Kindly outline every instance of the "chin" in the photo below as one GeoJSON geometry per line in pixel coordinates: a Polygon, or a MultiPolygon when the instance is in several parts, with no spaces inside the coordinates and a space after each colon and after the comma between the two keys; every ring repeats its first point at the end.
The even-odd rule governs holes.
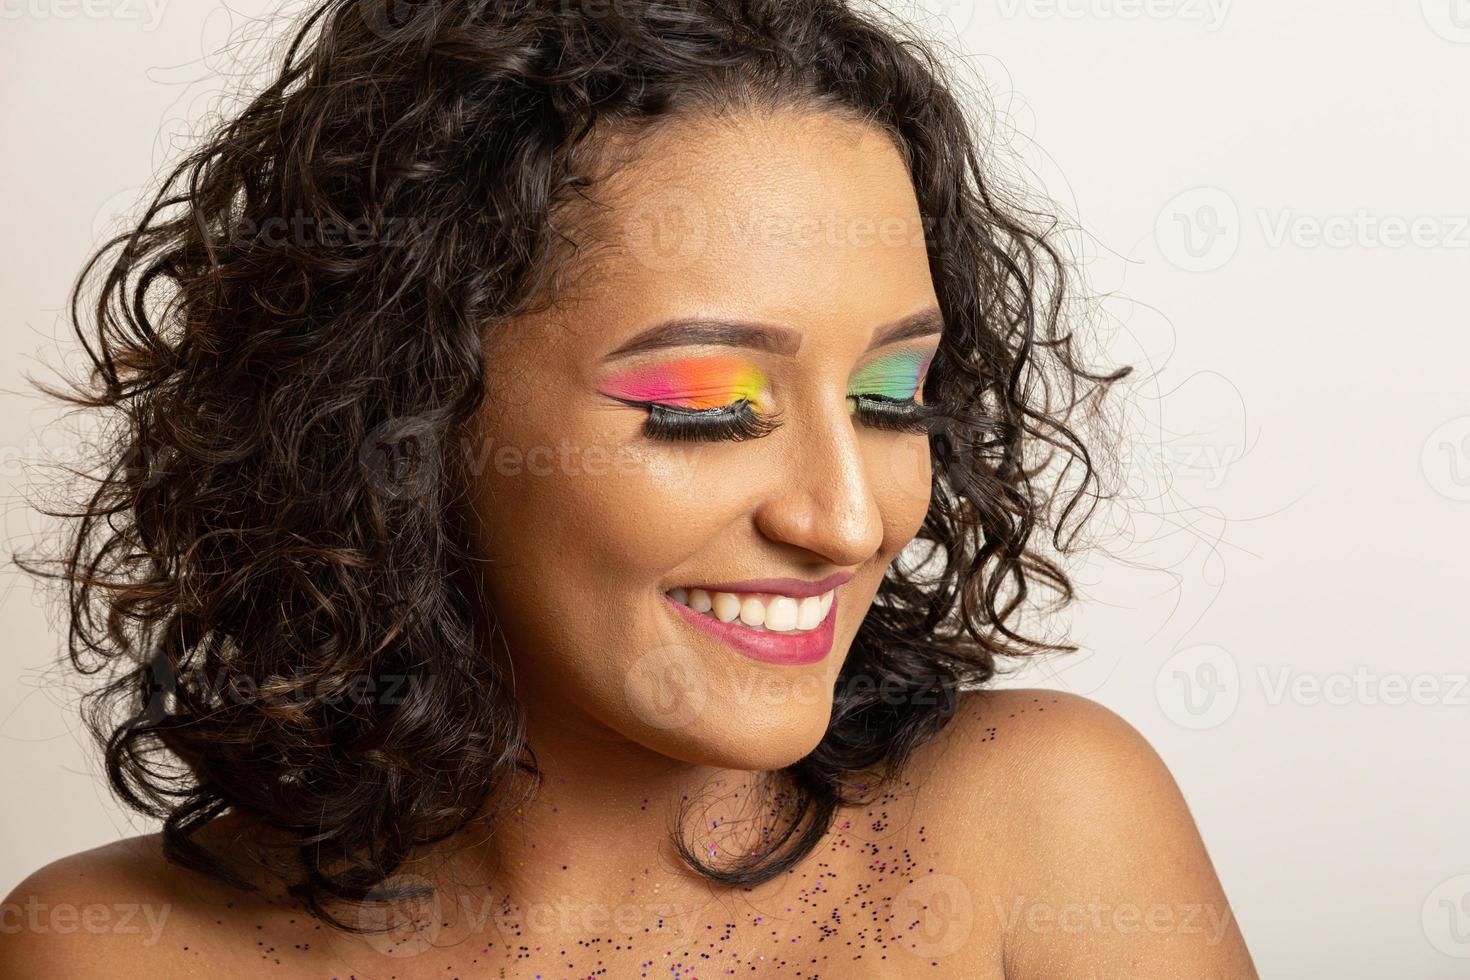
{"type": "Polygon", "coordinates": [[[830,695],[823,703],[793,705],[783,709],[778,706],[733,704],[708,706],[688,723],[678,727],[662,728],[644,725],[626,734],[653,751],[690,764],[748,771],[767,771],[783,768],[797,762],[815,749],[826,733],[831,717],[830,695]]]}
{"type": "Polygon", "coordinates": [[[761,663],[665,632],[654,646],[645,648],[615,679],[605,678],[595,687],[605,694],[598,705],[605,724],[632,740],[662,755],[692,764],[749,771],[764,771],[787,767],[811,753],[821,742],[831,722],[833,687],[844,658],[841,638],[821,661],[796,666],[761,663]],[[620,697],[606,698],[615,690],[620,697]]]}
{"type": "Polygon", "coordinates": [[[792,718],[780,718],[755,727],[744,716],[732,721],[733,726],[742,726],[742,730],[705,730],[687,733],[678,747],[688,762],[751,771],[763,771],[783,768],[807,757],[822,740],[832,716],[831,711],[824,711],[819,717],[804,716],[792,718]]]}

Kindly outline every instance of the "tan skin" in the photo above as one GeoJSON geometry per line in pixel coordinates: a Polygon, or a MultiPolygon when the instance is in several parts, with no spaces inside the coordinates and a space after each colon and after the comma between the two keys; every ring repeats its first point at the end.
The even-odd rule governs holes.
{"type": "MultiPolygon", "coordinates": [[[[1125,721],[1081,697],[1029,691],[971,693],[946,733],[916,754],[900,787],[840,815],[826,841],[793,872],[749,890],[716,886],[682,868],[667,843],[670,815],[685,794],[703,799],[690,832],[729,851],[741,842],[741,825],[705,834],[700,828],[753,813],[750,774],[789,764],[816,745],[831,718],[827,692],[887,566],[917,531],[928,504],[929,461],[923,436],[872,429],[853,415],[846,394],[881,327],[937,306],[913,192],[897,150],[875,131],[836,116],[785,114],[710,122],[683,120],[640,144],[640,157],[601,190],[615,210],[586,269],[552,309],[507,326],[487,342],[488,377],[477,509],[487,530],[479,543],[505,643],[486,653],[508,662],[546,780],[534,801],[502,819],[493,838],[476,826],[410,868],[445,896],[390,937],[341,936],[278,899],[280,883],[256,869],[263,892],[247,897],[163,862],[153,834],[64,858],[32,874],[6,901],[50,907],[143,903],[162,925],[68,930],[43,926],[0,931],[0,974],[19,978],[61,975],[279,977],[611,976],[1255,977],[1248,953],[1184,801],[1160,758],[1125,721]],[[673,616],[662,594],[674,586],[772,576],[817,580],[838,571],[854,574],[838,591],[835,639],[828,657],[809,666],[775,665],[745,658],[673,616]],[[764,371],[782,425],[762,438],[720,443],[660,443],[643,435],[644,411],[609,400],[601,389],[614,368],[734,355],[764,371]],[[606,355],[651,325],[696,314],[773,325],[794,350],[670,347],[610,363],[606,355]],[[681,238],[650,240],[648,219],[692,200],[700,210],[681,238]],[[565,461],[531,466],[531,450],[566,445],[565,461]],[[910,234],[861,234],[884,226],[910,234]]],[[[239,856],[264,839],[228,817],[205,832],[239,856]]],[[[912,337],[883,350],[933,351],[933,336],[912,337]]]]}

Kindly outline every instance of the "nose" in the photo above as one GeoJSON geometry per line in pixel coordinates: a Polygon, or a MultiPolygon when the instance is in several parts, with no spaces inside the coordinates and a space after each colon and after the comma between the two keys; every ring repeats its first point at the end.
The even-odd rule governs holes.
{"type": "Polygon", "coordinates": [[[851,567],[861,564],[878,552],[884,539],[884,521],[858,437],[843,400],[838,407],[786,425],[782,434],[788,438],[772,441],[771,449],[781,457],[779,483],[757,506],[755,516],[757,527],[768,539],[802,548],[835,565],[851,567]]]}

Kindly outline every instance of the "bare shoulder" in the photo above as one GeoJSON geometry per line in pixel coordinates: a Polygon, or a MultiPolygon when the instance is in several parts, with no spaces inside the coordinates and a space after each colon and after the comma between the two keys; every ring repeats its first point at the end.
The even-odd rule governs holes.
{"type": "Polygon", "coordinates": [[[1090,789],[1078,780],[1105,778],[1121,768],[1173,784],[1172,778],[1151,745],[1129,722],[1101,704],[1079,695],[1039,689],[974,690],[965,693],[953,719],[938,737],[925,746],[915,761],[938,786],[959,793],[1003,789],[997,781],[1006,776],[1005,798],[1013,804],[1026,805],[1036,793],[1049,801],[1059,789],[1090,789]]]}
{"type": "Polygon", "coordinates": [[[968,692],[949,727],[916,754],[907,778],[918,790],[916,812],[955,877],[970,884],[973,914],[985,919],[984,935],[1000,935],[1007,978],[1086,976],[1252,978],[1256,976],[1238,926],[1184,798],[1161,756],[1131,724],[1103,705],[1079,696],[1042,689],[968,692]]]}
{"type": "Polygon", "coordinates": [[[110,976],[128,978],[160,975],[175,967],[166,934],[176,897],[155,834],[126,839],[60,858],[31,873],[4,898],[3,940],[0,944],[0,974],[18,980],[57,976],[110,976]]]}
{"type": "Polygon", "coordinates": [[[0,975],[15,980],[62,976],[106,976],[116,978],[219,976],[214,952],[234,938],[239,916],[228,911],[248,908],[254,900],[247,894],[170,863],[164,858],[159,834],[131,837],[60,858],[37,869],[15,886],[0,906],[0,975]]]}

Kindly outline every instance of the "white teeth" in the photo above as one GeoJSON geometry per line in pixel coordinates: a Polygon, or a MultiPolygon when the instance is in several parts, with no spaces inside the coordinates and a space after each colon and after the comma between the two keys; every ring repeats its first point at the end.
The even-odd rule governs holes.
{"type": "Polygon", "coordinates": [[[799,608],[796,629],[807,630],[815,628],[825,617],[826,601],[825,597],[807,597],[802,599],[799,608]]]}
{"type": "Polygon", "coordinates": [[[798,624],[798,600],[784,596],[777,596],[768,603],[765,614],[765,625],[769,630],[781,632],[788,632],[796,629],[798,624]]]}
{"type": "Polygon", "coordinates": [[[738,617],[741,606],[740,600],[736,595],[726,592],[718,592],[713,595],[713,611],[716,617],[723,622],[732,622],[738,617]]]}
{"type": "Polygon", "coordinates": [[[781,595],[756,596],[724,592],[712,592],[698,588],[674,588],[667,593],[670,597],[697,612],[711,615],[723,622],[729,623],[737,620],[749,628],[779,632],[802,632],[816,629],[825,619],[834,601],[835,591],[830,591],[820,595],[799,598],[781,595]]]}

